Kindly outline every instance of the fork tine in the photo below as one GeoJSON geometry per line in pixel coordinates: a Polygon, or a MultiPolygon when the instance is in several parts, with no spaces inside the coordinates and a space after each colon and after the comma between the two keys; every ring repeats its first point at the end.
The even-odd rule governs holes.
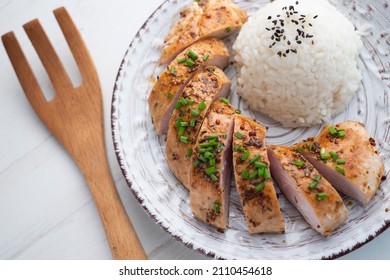
{"type": "Polygon", "coordinates": [[[16,37],[12,31],[3,35],[2,38],[3,44],[9,57],[17,76],[24,91],[29,101],[33,107],[35,111],[39,111],[43,104],[47,102],[45,99],[39,84],[24,54],[16,37]]]}
{"type": "Polygon", "coordinates": [[[89,81],[98,82],[98,77],[95,66],[84,41],[81,36],[77,28],[72,19],[67,11],[64,7],[60,7],[53,11],[54,14],[61,29],[78,66],[80,72],[84,82],[89,81]]]}
{"type": "Polygon", "coordinates": [[[23,25],[23,27],[33,45],[45,68],[52,83],[54,88],[57,93],[64,89],[68,88],[73,87],[72,83],[69,78],[62,63],[49,40],[41,25],[37,19],[35,19],[23,25]]]}

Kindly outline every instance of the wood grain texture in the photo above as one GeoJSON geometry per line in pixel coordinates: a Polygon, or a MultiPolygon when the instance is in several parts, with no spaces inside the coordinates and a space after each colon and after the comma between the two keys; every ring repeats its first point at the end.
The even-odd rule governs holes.
{"type": "Polygon", "coordinates": [[[145,253],[124,209],[112,179],[105,152],[103,125],[103,110],[100,83],[92,60],[82,39],[65,8],[58,8],[54,13],[75,58],[83,79],[82,85],[74,89],[60,60],[37,19],[33,20],[23,26],[40,58],[48,74],[56,92],[55,98],[50,101],[45,101],[39,86],[25,56],[16,38],[12,32],[5,34],[2,38],[5,47],[26,95],[37,114],[49,129],[63,145],[78,164],[88,183],[101,217],[113,255],[114,259],[146,259],[145,253]]]}

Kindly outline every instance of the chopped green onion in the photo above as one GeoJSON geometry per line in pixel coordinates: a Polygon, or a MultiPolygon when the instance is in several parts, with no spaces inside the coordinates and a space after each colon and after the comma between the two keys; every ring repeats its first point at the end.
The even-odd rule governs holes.
{"type": "Polygon", "coordinates": [[[321,176],[319,175],[315,175],[314,181],[315,180],[317,182],[319,182],[321,178],[321,176]]]}
{"type": "Polygon", "coordinates": [[[346,163],[346,160],[344,159],[337,159],[336,162],[338,165],[342,165],[346,163]]]}
{"type": "Polygon", "coordinates": [[[215,158],[210,158],[209,164],[211,165],[209,166],[215,166],[216,165],[216,161],[215,158]]]}
{"type": "Polygon", "coordinates": [[[178,101],[175,106],[174,108],[178,110],[179,109],[183,106],[181,102],[179,101],[178,101]]]}
{"type": "Polygon", "coordinates": [[[224,145],[220,143],[219,143],[217,147],[217,151],[220,152],[223,150],[224,145]]]}
{"type": "Polygon", "coordinates": [[[250,164],[254,164],[256,161],[260,159],[260,155],[257,155],[250,160],[250,164]]]}
{"type": "Polygon", "coordinates": [[[305,150],[301,147],[298,147],[297,150],[300,154],[301,153],[305,150]]]}
{"type": "Polygon", "coordinates": [[[198,167],[198,166],[200,162],[197,158],[194,162],[194,167],[198,167]]]}
{"type": "Polygon", "coordinates": [[[187,66],[192,67],[196,64],[195,63],[190,57],[189,59],[187,59],[185,63],[186,63],[187,66]]]}
{"type": "Polygon", "coordinates": [[[259,172],[255,171],[251,173],[250,172],[249,179],[251,179],[255,178],[258,174],[258,173],[259,172]]]}
{"type": "Polygon", "coordinates": [[[188,122],[182,121],[180,123],[180,127],[187,127],[188,126],[188,122]]]}
{"type": "Polygon", "coordinates": [[[193,109],[191,109],[190,114],[195,117],[198,117],[200,113],[197,111],[193,109]]]}
{"type": "Polygon", "coordinates": [[[211,167],[206,168],[206,170],[205,170],[207,175],[209,175],[215,173],[217,170],[215,166],[211,166],[211,167]]]}
{"type": "Polygon", "coordinates": [[[249,177],[249,170],[247,169],[245,169],[242,174],[241,177],[244,179],[248,179],[249,177]]]}
{"type": "Polygon", "coordinates": [[[221,134],[221,136],[223,139],[227,139],[227,134],[225,133],[223,134],[221,134]]]}
{"type": "Polygon", "coordinates": [[[214,158],[214,156],[210,151],[206,151],[204,154],[205,157],[208,158],[214,158]]]}
{"type": "Polygon", "coordinates": [[[236,132],[235,135],[237,138],[242,139],[244,135],[242,133],[238,132],[236,132]]]}
{"type": "Polygon", "coordinates": [[[326,150],[323,146],[320,150],[320,154],[325,154],[326,152],[326,150]]]}
{"type": "Polygon", "coordinates": [[[265,168],[268,166],[264,163],[260,162],[256,161],[255,163],[254,161],[254,166],[257,168],[265,168]]]}
{"type": "Polygon", "coordinates": [[[232,28],[230,27],[228,27],[224,30],[228,33],[230,33],[232,30],[232,28]]]}
{"type": "Polygon", "coordinates": [[[207,162],[209,160],[202,155],[200,157],[199,155],[199,160],[203,162],[207,162]]]}
{"type": "Polygon", "coordinates": [[[180,118],[178,118],[175,124],[176,127],[181,127],[180,123],[181,125],[181,121],[182,122],[184,121],[180,118]]]}
{"type": "Polygon", "coordinates": [[[305,166],[305,162],[304,162],[300,160],[296,160],[292,163],[295,165],[300,167],[304,167],[305,166]]]}
{"type": "Polygon", "coordinates": [[[271,178],[270,173],[267,167],[266,169],[265,167],[264,172],[264,176],[263,174],[264,178],[265,179],[270,179],[271,178]]]}
{"type": "Polygon", "coordinates": [[[171,92],[168,92],[167,97],[168,99],[172,99],[173,96],[171,92]]]}
{"type": "Polygon", "coordinates": [[[309,151],[312,151],[313,147],[313,143],[311,142],[309,145],[309,151]]]}
{"type": "Polygon", "coordinates": [[[188,55],[188,56],[194,60],[196,60],[198,58],[198,54],[191,50],[189,50],[188,55]]]}
{"type": "Polygon", "coordinates": [[[183,136],[186,129],[186,127],[180,127],[178,133],[178,134],[181,138],[182,134],[183,136]]]}
{"type": "Polygon", "coordinates": [[[207,106],[206,105],[204,102],[200,102],[202,103],[199,103],[198,108],[200,111],[204,111],[202,110],[206,109],[207,106]]]}
{"type": "Polygon", "coordinates": [[[328,198],[328,194],[326,193],[317,193],[316,196],[317,200],[323,200],[327,198],[328,198]]]}
{"type": "Polygon", "coordinates": [[[317,187],[318,183],[318,181],[314,181],[309,185],[308,189],[309,187],[309,190],[313,190],[317,187]]]}
{"type": "Polygon", "coordinates": [[[213,74],[215,70],[213,69],[215,68],[209,68],[208,71],[212,74],[213,74]]]}
{"type": "Polygon", "coordinates": [[[212,140],[208,142],[200,143],[199,146],[202,147],[208,147],[215,146],[217,143],[215,139],[212,140]]]}
{"type": "Polygon", "coordinates": [[[176,61],[180,64],[186,62],[187,58],[185,57],[181,57],[183,58],[180,58],[176,61]]]}
{"type": "Polygon", "coordinates": [[[238,144],[234,144],[234,151],[238,151],[240,147],[238,144]]]}
{"type": "Polygon", "coordinates": [[[188,100],[185,98],[180,98],[179,101],[182,105],[183,106],[187,105],[188,104],[188,100]]]}
{"type": "Polygon", "coordinates": [[[175,72],[175,68],[173,65],[170,69],[170,73],[172,76],[175,72]]]}
{"type": "Polygon", "coordinates": [[[237,114],[241,114],[241,110],[240,109],[236,109],[235,112],[237,114]]]}
{"type": "Polygon", "coordinates": [[[226,98],[221,98],[220,100],[222,103],[229,104],[229,100],[226,98]]]}
{"type": "Polygon", "coordinates": [[[207,150],[208,152],[207,148],[199,148],[199,152],[201,153],[205,153],[207,150]]]}
{"type": "Polygon", "coordinates": [[[341,138],[344,137],[345,137],[346,133],[345,130],[338,130],[337,132],[337,136],[341,138]]]}
{"type": "Polygon", "coordinates": [[[328,154],[320,154],[320,159],[323,160],[328,160],[330,157],[330,155],[328,154]]]}
{"type": "Polygon", "coordinates": [[[332,135],[336,135],[338,131],[337,130],[334,126],[330,126],[328,129],[329,133],[332,135]]]}
{"type": "Polygon", "coordinates": [[[257,172],[258,172],[258,177],[264,176],[264,172],[266,168],[262,167],[264,168],[259,168],[257,172]]]}
{"type": "Polygon", "coordinates": [[[193,127],[196,125],[196,120],[194,119],[193,118],[190,122],[190,126],[193,127]]]}
{"type": "Polygon", "coordinates": [[[213,204],[213,209],[215,213],[219,214],[220,212],[220,206],[218,202],[216,200],[213,204]]]}
{"type": "Polygon", "coordinates": [[[203,57],[203,61],[207,61],[209,57],[209,54],[205,54],[203,57]]]}
{"type": "Polygon", "coordinates": [[[338,158],[338,154],[336,152],[330,151],[329,154],[332,158],[335,163],[338,158]]]}
{"type": "Polygon", "coordinates": [[[190,147],[187,152],[187,157],[191,157],[193,153],[193,151],[190,147]]]}
{"type": "Polygon", "coordinates": [[[343,167],[339,165],[336,165],[335,170],[336,168],[336,172],[337,171],[343,175],[345,175],[345,172],[343,167]]]}
{"type": "Polygon", "coordinates": [[[258,192],[262,191],[264,189],[264,185],[265,184],[261,183],[255,187],[255,190],[258,192]]]}
{"type": "Polygon", "coordinates": [[[219,179],[215,176],[217,175],[211,174],[209,175],[213,181],[217,181],[219,179]]]}
{"type": "Polygon", "coordinates": [[[243,160],[243,161],[249,158],[250,154],[249,150],[245,151],[245,153],[241,156],[241,160],[243,160]]]}
{"type": "Polygon", "coordinates": [[[214,139],[218,139],[218,135],[209,135],[206,137],[210,140],[214,139]]]}
{"type": "Polygon", "coordinates": [[[189,143],[188,139],[189,141],[189,137],[185,136],[180,136],[179,140],[180,138],[180,142],[187,143],[189,143]]]}

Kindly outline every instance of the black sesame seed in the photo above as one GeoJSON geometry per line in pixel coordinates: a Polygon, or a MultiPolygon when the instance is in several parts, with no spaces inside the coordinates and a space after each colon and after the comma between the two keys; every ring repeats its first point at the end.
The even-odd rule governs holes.
{"type": "Polygon", "coordinates": [[[297,53],[297,50],[295,49],[291,49],[291,52],[296,53],[297,53]]]}
{"type": "Polygon", "coordinates": [[[289,10],[294,10],[294,7],[293,6],[289,6],[289,10]]]}
{"type": "Polygon", "coordinates": [[[296,40],[297,44],[301,44],[302,43],[299,39],[297,42],[296,40]]]}
{"type": "Polygon", "coordinates": [[[312,24],[310,22],[309,25],[310,26],[312,27],[312,24]]]}
{"type": "Polygon", "coordinates": [[[290,50],[288,48],[286,51],[287,55],[288,54],[290,50]]]}
{"type": "Polygon", "coordinates": [[[294,3],[297,5],[300,3],[297,1],[294,3]]]}
{"type": "Polygon", "coordinates": [[[314,35],[306,34],[306,38],[312,38],[313,36],[314,35]]]}
{"type": "Polygon", "coordinates": [[[277,17],[280,17],[280,14],[278,14],[277,17]]]}
{"type": "Polygon", "coordinates": [[[267,19],[269,20],[273,17],[270,16],[269,15],[267,19]]]}
{"type": "Polygon", "coordinates": [[[268,28],[265,29],[268,31],[270,31],[270,29],[268,28]]]}
{"type": "Polygon", "coordinates": [[[286,42],[288,43],[286,44],[291,45],[291,42],[289,41],[286,42]]]}
{"type": "Polygon", "coordinates": [[[277,54],[277,56],[278,54],[280,58],[282,54],[282,53],[280,50],[277,54]]]}
{"type": "Polygon", "coordinates": [[[315,19],[319,16],[317,15],[313,17],[315,19]]]}

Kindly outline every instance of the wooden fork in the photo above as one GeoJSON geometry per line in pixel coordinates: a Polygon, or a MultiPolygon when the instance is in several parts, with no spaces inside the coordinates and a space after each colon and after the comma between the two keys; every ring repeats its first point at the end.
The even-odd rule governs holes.
{"type": "Polygon", "coordinates": [[[8,33],[2,36],[3,43],[23,89],[30,103],[42,121],[68,151],[78,165],[86,179],[91,191],[104,226],[114,259],[146,259],[145,253],[133,228],[119,197],[111,175],[105,151],[103,124],[102,94],[97,73],[86,46],[70,16],[64,7],[54,10],[54,14],[72,52],[82,77],[82,84],[78,88],[73,86],[61,62],[37,18],[27,23],[23,27],[37,52],[46,70],[56,92],[55,99],[48,101],[44,98],[41,89],[13,32],[8,33]]]}

